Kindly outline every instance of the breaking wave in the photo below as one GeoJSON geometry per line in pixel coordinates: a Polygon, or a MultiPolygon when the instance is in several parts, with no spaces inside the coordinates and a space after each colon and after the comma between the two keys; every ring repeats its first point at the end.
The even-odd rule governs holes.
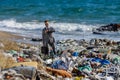
{"type": "MultiPolygon", "coordinates": [[[[45,23],[36,21],[28,22],[18,22],[14,19],[7,19],[9,20],[4,20],[0,21],[0,29],[12,30],[15,29],[13,30],[17,29],[18,31],[18,29],[23,30],[42,30],[44,26],[44,24],[45,23]]],[[[91,31],[93,27],[94,28],[99,26],[101,25],[90,25],[75,23],[62,23],[50,22],[50,26],[51,26],[56,29],[56,31],[60,32],[67,31],[65,32],[69,31],[67,32],[72,31],[82,31],[80,32],[85,31],[91,31]]]]}

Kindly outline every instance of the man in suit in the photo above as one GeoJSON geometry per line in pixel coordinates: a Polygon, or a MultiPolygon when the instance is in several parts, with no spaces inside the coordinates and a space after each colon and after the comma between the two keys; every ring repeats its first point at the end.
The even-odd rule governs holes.
{"type": "Polygon", "coordinates": [[[56,54],[55,49],[55,44],[54,46],[55,40],[52,34],[54,31],[55,33],[55,29],[51,27],[49,27],[49,23],[48,20],[46,20],[44,21],[45,25],[45,26],[42,31],[42,36],[43,42],[43,46],[47,48],[46,50],[47,50],[45,54],[48,54],[49,52],[49,50],[48,43],[52,49],[54,53],[55,54],[56,54]]]}

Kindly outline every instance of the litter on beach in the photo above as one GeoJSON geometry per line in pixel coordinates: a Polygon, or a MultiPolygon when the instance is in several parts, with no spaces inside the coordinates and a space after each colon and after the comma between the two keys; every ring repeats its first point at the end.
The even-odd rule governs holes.
{"type": "MultiPolygon", "coordinates": [[[[3,66],[2,64],[1,66],[1,70],[0,79],[13,79],[11,78],[22,80],[28,80],[26,79],[35,80],[45,80],[47,79],[58,80],[62,79],[67,80],[119,80],[120,72],[120,52],[118,51],[120,44],[114,41],[106,40],[102,39],[104,40],[98,39],[97,41],[99,42],[93,42],[90,45],[91,41],[92,40],[88,41],[79,40],[79,41],[71,39],[67,39],[69,40],[62,40],[57,42],[56,45],[57,55],[52,55],[55,54],[51,52],[47,55],[41,53],[41,46],[32,46],[28,48],[22,47],[21,47],[23,44],[19,44],[19,45],[21,48],[21,50],[19,51],[12,50],[5,52],[3,51],[1,55],[7,59],[7,58],[11,58],[12,61],[13,59],[12,63],[9,61],[6,63],[3,64],[6,65],[11,63],[11,65],[2,67],[3,66]],[[114,42],[114,44],[112,44],[108,45],[107,42],[114,42]],[[19,57],[25,59],[20,61],[19,57]],[[32,74],[26,74],[29,72],[34,73],[32,74]],[[12,74],[16,74],[14,76],[10,75],[12,74]],[[72,44],[74,43],[78,45],[76,45],[72,44]],[[99,45],[97,44],[102,43],[99,45]],[[23,72],[20,71],[24,70],[23,71],[23,72]]],[[[26,47],[28,46],[24,44],[26,47]]]]}

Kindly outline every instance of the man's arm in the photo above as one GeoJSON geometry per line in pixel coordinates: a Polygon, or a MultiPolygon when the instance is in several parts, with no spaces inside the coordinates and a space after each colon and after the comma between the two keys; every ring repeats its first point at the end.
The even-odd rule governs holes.
{"type": "Polygon", "coordinates": [[[55,29],[51,27],[50,27],[48,32],[50,33],[55,32],[55,29]]]}
{"type": "Polygon", "coordinates": [[[42,32],[42,39],[44,39],[45,31],[45,29],[43,29],[42,32]]]}

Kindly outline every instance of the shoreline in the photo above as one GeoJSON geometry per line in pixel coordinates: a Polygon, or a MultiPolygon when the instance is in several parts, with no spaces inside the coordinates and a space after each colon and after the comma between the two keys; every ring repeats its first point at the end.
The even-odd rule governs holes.
{"type": "Polygon", "coordinates": [[[1,36],[0,41],[2,41],[7,40],[19,43],[19,42],[22,43],[33,45],[37,45],[33,42],[32,42],[30,37],[20,35],[15,33],[5,31],[1,31],[0,29],[0,38],[1,36]]]}
{"type": "Polygon", "coordinates": [[[28,46],[32,46],[33,44],[30,43],[28,39],[30,38],[23,36],[19,35],[9,32],[4,31],[0,31],[0,38],[1,36],[0,41],[0,50],[2,51],[6,51],[13,50],[20,51],[20,46],[17,44],[23,44],[28,46]],[[28,41],[23,40],[25,39],[28,41]]]}
{"type": "Polygon", "coordinates": [[[2,39],[14,39],[12,40],[17,39],[23,39],[23,36],[17,35],[10,32],[4,31],[0,31],[0,35],[2,39]]]}

